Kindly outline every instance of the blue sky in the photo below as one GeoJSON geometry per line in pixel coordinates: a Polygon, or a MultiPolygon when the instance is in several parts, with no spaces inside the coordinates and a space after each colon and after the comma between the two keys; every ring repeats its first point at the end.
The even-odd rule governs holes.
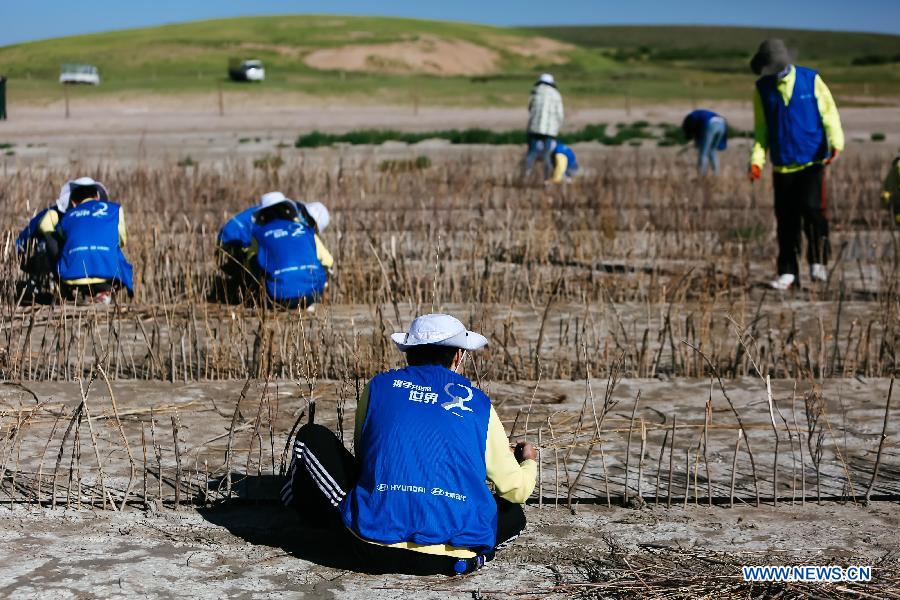
{"type": "Polygon", "coordinates": [[[751,26],[868,31],[900,34],[900,0],[755,0],[751,2],[680,0],[570,0],[555,3],[544,0],[396,0],[377,2],[370,0],[87,0],[0,0],[0,45],[59,36],[194,20],[242,15],[303,13],[379,15],[468,21],[500,25],[562,24],[721,24],[751,26]]]}

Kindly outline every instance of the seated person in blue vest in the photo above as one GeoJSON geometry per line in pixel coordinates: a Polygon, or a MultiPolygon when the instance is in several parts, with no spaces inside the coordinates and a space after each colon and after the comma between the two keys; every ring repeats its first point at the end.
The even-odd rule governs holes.
{"type": "Polygon", "coordinates": [[[579,169],[579,165],[574,152],[571,148],[559,141],[556,141],[552,150],[553,155],[554,167],[552,178],[552,183],[560,183],[564,181],[570,181],[571,179],[579,169]]]}
{"type": "Polygon", "coordinates": [[[327,282],[327,270],[333,266],[333,258],[316,233],[316,222],[307,211],[298,208],[298,204],[287,198],[280,192],[270,192],[262,196],[258,209],[252,214],[251,241],[246,253],[252,269],[264,285],[268,300],[291,308],[310,307],[323,297],[327,282]]]}
{"type": "MultiPolygon", "coordinates": [[[[18,235],[16,241],[16,250],[20,260],[20,265],[26,277],[20,291],[25,291],[27,295],[46,294],[54,293],[56,277],[56,265],[59,254],[59,239],[55,229],[68,207],[71,188],[73,181],[68,181],[63,186],[55,203],[38,211],[18,235]]],[[[107,197],[106,189],[97,184],[102,196],[107,197]]]]}
{"type": "Polygon", "coordinates": [[[417,317],[406,333],[393,333],[392,340],[405,355],[409,366],[376,375],[367,385],[358,402],[354,434],[355,459],[332,432],[321,425],[307,424],[298,431],[288,480],[282,491],[282,501],[314,525],[331,527],[345,545],[356,569],[372,573],[400,572],[419,575],[468,573],[480,567],[525,528],[525,515],[521,506],[534,490],[536,479],[536,449],[522,441],[512,451],[502,424],[488,397],[460,373],[467,353],[487,345],[486,337],[466,329],[457,318],[439,313],[417,317]],[[486,481],[494,483],[494,495],[486,481]]]}
{"type": "Polygon", "coordinates": [[[768,153],[773,164],[774,202],[779,250],[777,261],[778,277],[769,284],[775,290],[787,290],[799,283],[799,257],[801,250],[801,231],[805,232],[807,243],[807,257],[812,281],[827,281],[827,264],[830,251],[825,184],[825,167],[835,160],[844,147],[844,136],[838,111],[830,90],[816,71],[792,64],[791,55],[782,40],[771,39],[763,42],[751,61],[751,70],[761,77],[757,80],[753,97],[754,115],[754,138],[748,175],[751,181],[759,179],[768,153]]]}
{"type": "MultiPolygon", "coordinates": [[[[247,254],[253,243],[252,229],[254,224],[254,215],[260,208],[260,204],[256,204],[232,216],[220,229],[217,238],[221,259],[220,264],[226,287],[225,292],[227,297],[237,298],[240,290],[246,287],[248,283],[246,262],[247,254]]],[[[322,257],[327,263],[331,256],[318,235],[330,224],[330,215],[326,207],[320,202],[312,202],[306,203],[289,200],[294,203],[301,217],[308,222],[314,223],[316,234],[316,246],[322,257]]],[[[285,197],[279,192],[270,192],[276,197],[285,197]]]]}
{"type": "Polygon", "coordinates": [[[720,169],[717,151],[724,151],[727,146],[727,124],[725,119],[714,112],[703,109],[693,111],[686,116],[682,124],[682,129],[687,140],[693,140],[698,152],[698,174],[704,177],[711,163],[714,176],[718,176],[720,169]]]}
{"type": "MultiPolygon", "coordinates": [[[[111,304],[113,291],[122,286],[133,296],[133,281],[132,268],[121,251],[127,240],[123,208],[119,204],[111,201],[104,187],[89,177],[83,177],[69,183],[68,209],[58,220],[56,231],[61,246],[56,269],[64,297],[71,298],[82,296],[102,304],[111,304]]],[[[53,219],[53,213],[48,212],[48,218],[53,219]]]]}

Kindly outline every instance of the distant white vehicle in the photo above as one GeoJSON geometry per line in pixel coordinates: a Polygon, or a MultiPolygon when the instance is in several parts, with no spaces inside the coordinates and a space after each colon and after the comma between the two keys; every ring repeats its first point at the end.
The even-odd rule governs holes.
{"type": "Polygon", "coordinates": [[[229,77],[235,81],[251,81],[260,82],[265,80],[265,70],[261,61],[256,59],[248,60],[242,60],[232,59],[229,64],[229,77]]]}
{"type": "Polygon", "coordinates": [[[85,64],[73,64],[63,64],[59,80],[61,84],[77,84],[100,85],[100,80],[99,72],[96,66],[85,64]]]}

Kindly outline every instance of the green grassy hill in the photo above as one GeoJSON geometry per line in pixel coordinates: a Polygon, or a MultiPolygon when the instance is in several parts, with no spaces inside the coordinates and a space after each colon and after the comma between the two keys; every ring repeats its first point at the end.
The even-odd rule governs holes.
{"type": "Polygon", "coordinates": [[[70,37],[0,47],[0,72],[10,76],[9,91],[11,101],[53,101],[63,96],[57,80],[61,63],[87,62],[100,67],[102,86],[73,91],[79,98],[117,94],[213,92],[219,85],[251,94],[290,91],[360,102],[506,106],[519,105],[538,71],[549,70],[556,73],[568,102],[574,105],[617,101],[624,93],[636,99],[656,100],[697,97],[708,99],[746,98],[752,77],[745,65],[760,39],[774,32],[800,48],[804,62],[820,68],[838,96],[859,102],[866,96],[900,96],[900,36],[830,32],[788,31],[709,27],[558,27],[511,29],[470,24],[389,18],[292,15],[214,20],[70,37]],[[226,72],[229,57],[263,59],[267,70],[267,82],[259,85],[228,82],[226,72]],[[340,68],[341,56],[315,68],[306,62],[324,51],[362,55],[363,67],[340,68]],[[420,67],[404,63],[411,50],[420,54],[420,67]],[[433,64],[444,58],[456,60],[456,67],[433,64]],[[455,67],[455,75],[441,72],[455,67]]]}

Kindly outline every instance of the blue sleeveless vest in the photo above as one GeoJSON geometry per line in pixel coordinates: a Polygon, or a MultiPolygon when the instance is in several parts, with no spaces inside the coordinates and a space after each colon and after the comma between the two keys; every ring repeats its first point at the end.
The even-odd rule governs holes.
{"type": "Polygon", "coordinates": [[[252,231],[258,245],[257,264],[264,273],[267,292],[270,298],[276,301],[288,301],[306,297],[321,295],[325,289],[326,273],[317,256],[314,230],[306,224],[284,220],[275,220],[264,225],[254,225],[252,231]]]}
{"type": "Polygon", "coordinates": [[[71,280],[83,278],[100,278],[120,283],[133,294],[133,280],[132,267],[126,260],[119,244],[119,231],[118,227],[120,205],[114,202],[97,200],[84,203],[67,211],[59,222],[58,231],[64,236],[64,242],[57,268],[59,277],[64,280],[71,280]]]}
{"type": "Polygon", "coordinates": [[[496,504],[486,484],[485,455],[490,408],[490,400],[466,378],[440,366],[423,366],[391,371],[378,375],[371,380],[369,403],[356,457],[361,470],[358,482],[340,505],[344,524],[362,538],[384,544],[411,542],[422,545],[445,544],[481,552],[495,547],[497,519],[496,504]]]}
{"type": "Polygon", "coordinates": [[[223,225],[218,234],[218,242],[223,245],[236,244],[243,248],[250,246],[252,239],[253,215],[259,208],[258,206],[253,206],[238,213],[232,217],[223,225]]]}
{"type": "Polygon", "coordinates": [[[574,151],[569,147],[564,144],[557,142],[554,152],[565,155],[567,159],[567,165],[566,174],[577,171],[579,167],[574,151]]]}
{"type": "Polygon", "coordinates": [[[828,156],[828,145],[815,94],[814,83],[817,75],[816,71],[802,67],[795,67],[795,83],[789,104],[785,106],[783,98],[777,87],[777,76],[766,76],[757,80],[756,85],[762,104],[769,132],[769,150],[773,164],[777,166],[800,165],[823,160],[828,156]]]}
{"type": "MultiPolygon", "coordinates": [[[[28,242],[38,234],[40,222],[49,210],[59,212],[56,206],[52,205],[39,211],[22,230],[17,237],[16,242],[16,247],[18,252],[24,252],[27,246],[28,242]]],[[[60,217],[64,214],[60,212],[60,217]]]]}

